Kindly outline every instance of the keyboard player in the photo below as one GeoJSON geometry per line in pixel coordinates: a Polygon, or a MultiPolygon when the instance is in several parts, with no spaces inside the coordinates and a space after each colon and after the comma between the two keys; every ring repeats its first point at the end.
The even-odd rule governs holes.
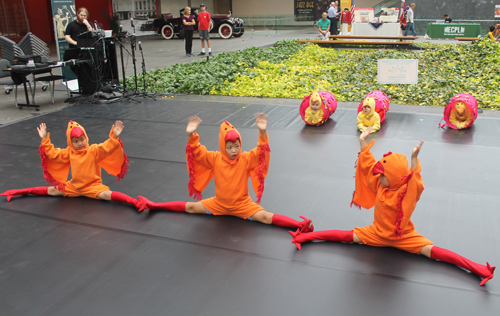
{"type": "Polygon", "coordinates": [[[69,48],[77,48],[77,38],[80,34],[88,31],[92,31],[93,29],[92,25],[88,21],[88,11],[85,7],[78,8],[77,16],[77,20],[70,22],[67,27],[65,33],[65,39],[69,44],[69,48]]]}

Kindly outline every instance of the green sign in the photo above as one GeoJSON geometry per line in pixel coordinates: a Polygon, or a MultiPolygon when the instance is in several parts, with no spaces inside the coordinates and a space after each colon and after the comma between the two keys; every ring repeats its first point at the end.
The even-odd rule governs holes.
{"type": "MultiPolygon", "coordinates": [[[[68,24],[76,19],[76,13],[74,0],[51,0],[53,19],[55,32],[56,44],[58,52],[59,60],[63,60],[65,50],[69,48],[69,43],[67,43],[64,37],[64,33],[68,24]]],[[[69,67],[63,67],[62,70],[63,75],[69,80],[76,79],[76,75],[73,73],[69,67]]]]}
{"type": "Polygon", "coordinates": [[[481,28],[480,24],[457,24],[449,23],[437,24],[429,23],[427,27],[426,34],[431,38],[444,38],[467,37],[476,37],[480,36],[481,28]]]}

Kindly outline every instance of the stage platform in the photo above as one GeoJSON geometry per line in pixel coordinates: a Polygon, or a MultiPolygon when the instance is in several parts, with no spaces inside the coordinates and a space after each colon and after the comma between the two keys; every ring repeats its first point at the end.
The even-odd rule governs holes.
{"type": "MultiPolygon", "coordinates": [[[[119,203],[80,198],[25,196],[8,201],[0,196],[0,315],[239,315],[498,315],[500,308],[500,276],[479,287],[479,277],[452,265],[394,249],[327,242],[306,243],[300,252],[292,243],[287,229],[230,217],[163,212],[139,213],[133,208],[119,203]]],[[[268,113],[271,154],[271,164],[261,205],[268,211],[296,218],[302,215],[312,219],[317,230],[354,228],[371,224],[374,211],[349,207],[354,187],[354,167],[359,148],[355,109],[340,108],[322,127],[305,126],[299,115],[299,100],[295,107],[267,102],[234,103],[173,98],[98,105],[81,105],[0,127],[0,190],[46,185],[40,167],[38,125],[45,121],[55,147],[66,147],[65,132],[68,120],[75,120],[86,128],[91,143],[105,141],[115,120],[123,120],[125,127],[121,137],[130,160],[129,174],[118,184],[107,174],[102,178],[110,188],[135,197],[142,195],[154,201],[184,200],[193,201],[188,195],[185,155],[186,138],[185,129],[189,117],[198,115],[203,121],[199,129],[201,141],[209,150],[217,150],[219,124],[227,119],[242,133],[242,150],[250,150],[257,144],[258,134],[253,115],[258,112],[268,113]]],[[[390,150],[408,155],[421,138],[425,143],[420,154],[425,190],[412,218],[418,231],[439,246],[456,252],[474,261],[500,266],[500,195],[499,191],[500,119],[479,117],[472,128],[461,131],[437,128],[442,114],[388,112],[380,131],[368,139],[377,139],[373,151],[377,159],[390,150]]],[[[215,195],[213,181],[203,193],[204,198],[215,195]]]]}

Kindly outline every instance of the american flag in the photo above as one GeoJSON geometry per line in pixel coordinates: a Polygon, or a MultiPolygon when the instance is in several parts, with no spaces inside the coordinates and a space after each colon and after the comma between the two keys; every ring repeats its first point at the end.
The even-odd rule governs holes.
{"type": "Polygon", "coordinates": [[[355,19],[355,13],[354,15],[355,5],[354,0],[351,1],[350,16],[349,23],[354,23],[355,19]]]}
{"type": "Polygon", "coordinates": [[[399,19],[401,23],[404,17],[405,4],[405,0],[402,0],[401,7],[399,15],[400,15],[400,18],[399,19]]]}

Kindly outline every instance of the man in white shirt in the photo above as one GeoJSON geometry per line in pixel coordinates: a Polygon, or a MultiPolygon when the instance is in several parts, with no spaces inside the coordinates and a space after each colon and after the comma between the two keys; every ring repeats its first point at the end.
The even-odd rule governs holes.
{"type": "Polygon", "coordinates": [[[327,13],[328,13],[328,19],[330,20],[331,24],[332,33],[333,35],[337,35],[337,32],[335,27],[334,26],[336,25],[337,9],[334,2],[331,2],[330,6],[327,13]]]}
{"type": "Polygon", "coordinates": [[[404,33],[404,36],[407,36],[409,28],[410,29],[411,29],[413,36],[417,36],[416,35],[414,24],[414,14],[413,9],[417,6],[413,2],[410,6],[409,10],[407,12],[407,26],[404,33]]]}

